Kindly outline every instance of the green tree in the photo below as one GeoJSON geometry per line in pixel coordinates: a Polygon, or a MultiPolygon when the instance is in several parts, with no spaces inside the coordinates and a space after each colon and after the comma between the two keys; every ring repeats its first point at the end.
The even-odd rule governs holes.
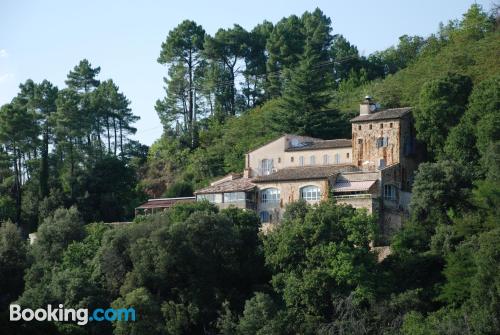
{"type": "MultiPolygon", "coordinates": [[[[205,33],[204,29],[193,21],[185,20],[180,24],[168,33],[166,41],[162,43],[160,56],[157,61],[161,64],[165,64],[171,67],[170,69],[176,69],[175,73],[169,71],[170,80],[165,78],[167,85],[167,99],[178,100],[180,97],[185,107],[185,118],[184,123],[187,128],[191,138],[191,146],[194,147],[196,143],[196,123],[197,119],[196,102],[196,91],[195,86],[197,70],[202,60],[203,45],[205,37],[205,33]],[[180,91],[174,89],[172,81],[185,81],[187,86],[180,91]]],[[[168,108],[167,113],[173,113],[168,108]]]]}
{"type": "Polygon", "coordinates": [[[283,298],[290,317],[290,329],[304,333],[314,333],[319,323],[329,321],[334,315],[333,305],[337,297],[345,297],[353,293],[357,304],[372,299],[374,292],[373,270],[376,263],[374,256],[370,251],[369,242],[373,239],[375,226],[373,218],[363,212],[344,205],[337,205],[332,201],[325,201],[318,205],[310,208],[305,216],[282,222],[280,226],[264,237],[264,247],[266,262],[273,272],[272,286],[283,298]]]}
{"type": "Polygon", "coordinates": [[[24,285],[23,276],[28,263],[26,251],[26,242],[22,237],[20,231],[15,225],[8,221],[2,223],[0,226],[0,280],[2,284],[0,290],[0,311],[2,311],[13,301],[22,293],[24,285]]]}
{"type": "Polygon", "coordinates": [[[297,65],[304,50],[304,46],[305,38],[301,19],[295,15],[292,15],[279,21],[274,27],[267,41],[266,48],[269,54],[266,67],[267,71],[267,75],[266,94],[271,98],[273,98],[281,96],[286,76],[285,69],[291,69],[297,65]]]}
{"type": "Polygon", "coordinates": [[[425,142],[431,154],[436,157],[442,154],[447,136],[451,128],[457,124],[464,113],[472,87],[472,83],[469,77],[456,74],[450,74],[445,77],[428,82],[421,89],[418,105],[414,112],[415,121],[415,125],[417,132],[417,138],[425,142]]]}
{"type": "Polygon", "coordinates": [[[230,99],[228,102],[228,108],[227,113],[230,115],[236,115],[236,88],[235,84],[236,74],[236,66],[239,60],[243,59],[245,55],[245,45],[248,39],[248,32],[236,23],[233,28],[225,29],[219,29],[213,37],[207,35],[205,39],[204,50],[206,56],[213,61],[222,63],[229,74],[229,81],[228,85],[230,92],[230,99]]]}
{"type": "Polygon", "coordinates": [[[13,167],[14,175],[14,187],[16,215],[15,218],[17,224],[21,223],[22,187],[29,175],[29,171],[26,164],[26,158],[29,158],[29,153],[35,149],[38,141],[39,128],[36,122],[35,114],[27,110],[19,99],[15,98],[12,103],[3,105],[0,110],[0,141],[4,146],[13,167]]]}

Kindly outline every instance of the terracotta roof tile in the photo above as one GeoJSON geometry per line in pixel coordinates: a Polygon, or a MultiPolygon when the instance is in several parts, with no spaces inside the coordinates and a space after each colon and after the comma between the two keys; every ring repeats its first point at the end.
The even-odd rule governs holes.
{"type": "Polygon", "coordinates": [[[279,170],[276,172],[269,175],[254,177],[253,182],[257,183],[261,182],[282,181],[300,180],[315,179],[325,179],[337,173],[356,170],[357,168],[351,165],[330,165],[326,166],[309,166],[286,168],[279,170]]]}
{"type": "Polygon", "coordinates": [[[257,186],[252,183],[250,179],[246,178],[240,178],[238,179],[230,180],[218,183],[201,189],[194,192],[196,194],[208,194],[215,193],[234,192],[249,191],[255,188],[257,186]]]}

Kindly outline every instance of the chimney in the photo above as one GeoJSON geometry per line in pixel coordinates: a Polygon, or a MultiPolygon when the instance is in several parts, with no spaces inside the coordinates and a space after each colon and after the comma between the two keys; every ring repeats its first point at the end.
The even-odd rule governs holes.
{"type": "Polygon", "coordinates": [[[367,95],[360,105],[360,115],[366,115],[370,114],[376,110],[376,105],[373,101],[372,97],[367,95]]]}

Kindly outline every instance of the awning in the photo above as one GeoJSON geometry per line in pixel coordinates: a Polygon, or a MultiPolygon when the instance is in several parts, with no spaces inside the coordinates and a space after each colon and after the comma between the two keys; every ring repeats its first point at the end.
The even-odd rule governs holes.
{"type": "Polygon", "coordinates": [[[333,191],[338,193],[347,192],[353,192],[368,191],[376,182],[376,180],[362,181],[353,181],[343,180],[335,183],[333,187],[333,191]]]}

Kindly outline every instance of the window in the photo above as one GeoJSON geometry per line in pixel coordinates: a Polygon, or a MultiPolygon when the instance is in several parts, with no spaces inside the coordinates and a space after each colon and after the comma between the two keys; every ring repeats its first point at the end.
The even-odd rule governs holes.
{"type": "Polygon", "coordinates": [[[361,125],[358,125],[358,130],[361,130],[361,125]]]}
{"type": "Polygon", "coordinates": [[[363,144],[363,139],[359,138],[358,140],[358,144],[361,144],[359,145],[363,144]]]}
{"type": "Polygon", "coordinates": [[[387,147],[388,145],[388,137],[381,137],[377,138],[376,144],[377,148],[383,147],[387,147]]]}
{"type": "Polygon", "coordinates": [[[372,125],[370,123],[369,127],[370,131],[372,129],[372,125]]]}
{"type": "Polygon", "coordinates": [[[385,159],[380,159],[379,162],[379,169],[381,169],[385,168],[385,159]]]}
{"type": "Polygon", "coordinates": [[[292,162],[294,162],[294,158],[292,155],[290,158],[290,162],[294,163],[292,162]]]}
{"type": "Polygon", "coordinates": [[[389,200],[396,200],[396,190],[395,186],[391,185],[384,185],[384,199],[389,200]]]}
{"type": "Polygon", "coordinates": [[[279,156],[278,161],[278,163],[281,163],[281,158],[279,156]]]}
{"type": "Polygon", "coordinates": [[[273,166],[273,160],[271,159],[264,159],[261,161],[261,165],[262,175],[268,175],[272,172],[273,166]]]}
{"type": "Polygon", "coordinates": [[[383,123],[381,123],[380,126],[381,129],[383,129],[383,123]]]}
{"type": "Polygon", "coordinates": [[[323,165],[328,165],[329,163],[329,155],[326,155],[326,153],[323,157],[323,165]]]}
{"type": "Polygon", "coordinates": [[[221,203],[221,199],[220,194],[201,194],[197,195],[197,201],[201,201],[206,200],[210,202],[211,203],[221,203]]]}
{"type": "Polygon", "coordinates": [[[267,211],[264,211],[260,212],[260,219],[262,223],[270,222],[270,216],[268,212],[267,211]]]}
{"type": "Polygon", "coordinates": [[[304,166],[304,158],[305,157],[301,156],[299,158],[299,164],[300,166],[304,166]]]}
{"type": "Polygon", "coordinates": [[[310,165],[315,165],[315,156],[310,156],[310,165]]]}
{"type": "Polygon", "coordinates": [[[340,155],[341,154],[337,153],[335,155],[335,164],[340,164],[340,155]]]}
{"type": "Polygon", "coordinates": [[[390,128],[393,128],[393,124],[392,121],[389,125],[390,128]]]}
{"type": "Polygon", "coordinates": [[[236,202],[245,201],[245,193],[243,192],[231,192],[227,193],[224,193],[224,203],[231,203],[236,202]]]}
{"type": "Polygon", "coordinates": [[[320,200],[321,196],[321,193],[319,187],[315,186],[306,186],[302,188],[300,194],[301,198],[307,201],[311,201],[320,200]]]}
{"type": "Polygon", "coordinates": [[[268,188],[261,191],[261,203],[279,203],[280,199],[280,190],[276,188],[268,188]]]}
{"type": "Polygon", "coordinates": [[[348,160],[350,156],[349,153],[346,153],[346,157],[348,160]]]}

